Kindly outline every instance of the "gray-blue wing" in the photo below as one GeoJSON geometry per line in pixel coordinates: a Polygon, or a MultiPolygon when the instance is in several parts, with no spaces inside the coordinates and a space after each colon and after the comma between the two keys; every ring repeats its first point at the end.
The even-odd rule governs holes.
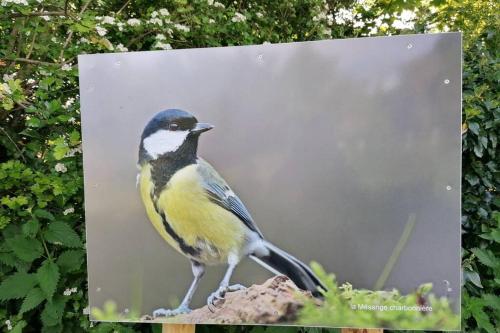
{"type": "Polygon", "coordinates": [[[202,176],[203,186],[212,202],[231,212],[235,215],[251,230],[263,237],[262,234],[253,220],[250,214],[242,202],[238,197],[231,189],[225,181],[210,164],[200,158],[198,160],[198,173],[202,176]]]}

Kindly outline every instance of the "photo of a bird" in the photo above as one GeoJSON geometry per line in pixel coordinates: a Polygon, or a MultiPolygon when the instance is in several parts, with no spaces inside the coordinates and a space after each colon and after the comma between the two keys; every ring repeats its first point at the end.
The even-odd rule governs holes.
{"type": "Polygon", "coordinates": [[[210,164],[197,155],[198,141],[201,134],[213,128],[210,124],[199,122],[191,113],[177,109],[167,109],[156,114],[146,125],[141,135],[138,164],[139,169],[138,184],[147,215],[156,230],[167,243],[190,260],[194,278],[179,307],[173,310],[160,308],[153,312],[153,317],[172,316],[191,312],[189,305],[203,275],[207,265],[227,265],[227,270],[218,287],[207,299],[208,306],[213,308],[229,292],[244,289],[240,284],[230,285],[230,279],[236,266],[244,257],[249,257],[273,273],[287,276],[301,289],[309,291],[316,296],[320,296],[325,287],[307,265],[266,240],[242,202],[225,181],[210,164]]]}

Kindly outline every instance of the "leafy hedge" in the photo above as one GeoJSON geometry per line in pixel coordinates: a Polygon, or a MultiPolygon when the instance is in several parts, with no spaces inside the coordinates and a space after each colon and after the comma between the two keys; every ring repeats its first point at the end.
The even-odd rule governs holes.
{"type": "MultiPolygon", "coordinates": [[[[286,1],[142,0],[133,1],[115,0],[0,0],[0,202],[0,326],[4,332],[112,332],[158,331],[158,327],[143,325],[99,324],[94,326],[88,321],[87,312],[80,121],[76,59],[79,53],[115,52],[143,50],[272,43],[363,36],[460,30],[464,32],[463,141],[463,260],[464,276],[463,303],[463,329],[467,332],[495,332],[500,325],[500,277],[500,227],[497,144],[499,132],[498,73],[498,21],[499,6],[496,1],[409,0],[335,1],[305,0],[286,1]]],[[[217,330],[227,332],[298,331],[294,328],[211,327],[210,332],[217,330]]],[[[209,328],[200,326],[200,332],[209,328]]]]}

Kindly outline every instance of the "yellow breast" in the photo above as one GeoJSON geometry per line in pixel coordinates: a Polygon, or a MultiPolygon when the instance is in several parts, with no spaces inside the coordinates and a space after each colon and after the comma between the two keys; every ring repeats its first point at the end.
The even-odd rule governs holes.
{"type": "Polygon", "coordinates": [[[167,221],[174,232],[189,246],[199,249],[199,258],[192,258],[208,264],[227,262],[227,256],[231,253],[238,254],[244,242],[244,225],[235,215],[214,203],[209,199],[201,185],[200,177],[196,169],[197,165],[193,164],[183,168],[175,173],[157,198],[156,207],[151,198],[151,194],[154,189],[154,185],[151,181],[151,165],[145,165],[142,169],[140,179],[141,194],[145,205],[148,216],[155,228],[166,241],[178,251],[190,257],[180,249],[178,242],[172,238],[166,230],[161,217],[156,210],[157,209],[164,213],[167,221]]]}

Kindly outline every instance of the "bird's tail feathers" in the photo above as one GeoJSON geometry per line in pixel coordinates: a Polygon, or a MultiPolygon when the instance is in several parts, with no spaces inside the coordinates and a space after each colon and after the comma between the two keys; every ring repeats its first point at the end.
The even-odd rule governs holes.
{"type": "Polygon", "coordinates": [[[279,275],[285,275],[288,277],[301,289],[310,291],[316,297],[322,296],[319,288],[326,290],[326,288],[322,282],[317,277],[308,266],[296,258],[272,244],[266,241],[263,243],[268,250],[268,255],[260,255],[254,254],[250,256],[256,262],[273,273],[279,275]]]}

